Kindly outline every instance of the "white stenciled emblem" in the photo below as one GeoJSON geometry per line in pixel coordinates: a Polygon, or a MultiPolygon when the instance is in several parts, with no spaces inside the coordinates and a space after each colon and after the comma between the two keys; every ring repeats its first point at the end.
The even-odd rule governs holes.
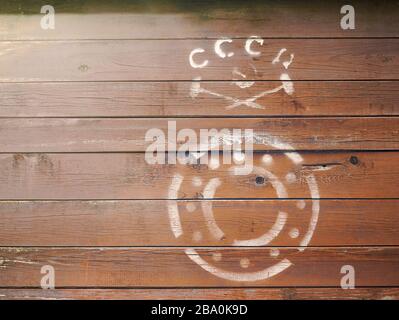
{"type": "MultiPolygon", "coordinates": [[[[226,280],[250,282],[268,279],[284,271],[293,264],[284,251],[277,248],[276,243],[287,243],[301,251],[305,250],[313,235],[318,221],[320,208],[319,200],[320,196],[316,180],[311,170],[302,170],[303,158],[291,145],[263,131],[253,133],[249,136],[242,134],[226,133],[216,141],[220,145],[240,145],[249,140],[255,145],[266,145],[268,149],[280,151],[265,154],[260,157],[253,158],[251,152],[251,164],[250,169],[246,166],[248,153],[237,151],[233,152],[234,164],[222,164],[222,156],[210,158],[207,164],[209,171],[215,173],[200,177],[190,173],[186,177],[176,173],[172,179],[168,193],[169,202],[168,211],[171,229],[175,237],[199,246],[203,243],[211,244],[214,249],[207,249],[205,254],[195,247],[187,248],[184,253],[201,268],[218,277],[226,280]],[[278,205],[269,212],[265,212],[266,220],[249,221],[243,206],[233,231],[224,207],[211,199],[226,196],[224,191],[237,187],[237,195],[244,180],[244,192],[248,192],[248,187],[257,189],[257,196],[264,187],[266,197],[274,193],[271,198],[287,199],[293,198],[290,192],[298,191],[298,186],[305,193],[303,197],[311,200],[292,199],[283,206],[278,205]],[[251,261],[251,257],[245,256],[249,251],[248,247],[263,247],[268,246],[267,256],[251,261]],[[202,195],[201,201],[188,202],[184,207],[176,199],[189,193],[202,195]],[[235,252],[239,252],[237,262],[231,256],[225,257],[223,250],[218,250],[217,246],[229,246],[234,247],[235,252]],[[242,232],[248,225],[252,226],[257,225],[256,231],[242,232]],[[242,181],[235,186],[227,185],[229,181],[242,181]]],[[[265,108],[257,102],[258,98],[281,91],[290,96],[294,91],[294,86],[288,73],[288,69],[294,59],[294,54],[288,52],[286,48],[281,48],[269,63],[273,65],[280,64],[282,72],[280,75],[281,85],[245,99],[239,99],[208,90],[201,85],[201,77],[196,77],[192,83],[190,94],[193,99],[202,94],[214,96],[226,100],[226,110],[238,107],[265,108]]],[[[214,51],[218,59],[230,59],[236,54],[230,49],[233,39],[223,38],[215,42],[214,51]]],[[[263,39],[255,36],[246,39],[243,49],[248,56],[258,57],[262,54],[261,49],[265,44],[263,39]]],[[[243,90],[254,86],[254,79],[249,77],[238,68],[233,67],[231,83],[243,90]]],[[[212,64],[206,57],[204,48],[192,49],[189,59],[191,66],[200,70],[212,64]]],[[[196,160],[204,156],[209,152],[202,152],[196,160]]],[[[250,64],[255,74],[257,68],[250,64]]]]}
{"type": "MultiPolygon", "coordinates": [[[[283,154],[277,157],[270,154],[266,154],[256,160],[250,174],[239,165],[232,165],[227,168],[228,173],[238,178],[242,175],[254,177],[254,184],[258,188],[269,186],[273,189],[277,198],[285,199],[290,197],[290,190],[300,183],[305,183],[308,195],[304,198],[310,198],[312,201],[296,200],[289,201],[293,204],[289,209],[276,209],[274,213],[275,221],[266,227],[264,231],[252,239],[238,239],[224,231],[223,220],[219,223],[217,210],[210,199],[217,198],[218,190],[223,189],[223,180],[216,175],[220,165],[217,159],[211,159],[208,165],[208,169],[215,171],[215,177],[211,177],[207,182],[198,177],[190,175],[188,179],[177,173],[173,178],[169,190],[169,199],[178,199],[180,194],[185,194],[185,190],[194,188],[198,194],[202,194],[204,199],[194,203],[190,202],[183,208],[184,212],[179,212],[178,201],[169,201],[168,211],[171,229],[176,238],[187,237],[187,241],[191,240],[199,244],[204,239],[211,239],[212,244],[237,247],[271,246],[280,238],[292,240],[292,246],[297,246],[299,251],[303,251],[310,242],[317,224],[320,210],[319,203],[319,193],[316,179],[311,171],[302,172],[299,178],[298,169],[303,161],[302,156],[294,151],[292,147],[267,134],[253,136],[254,144],[263,144],[278,150],[284,150],[283,154]],[[182,219],[182,214],[186,217],[192,215],[198,215],[202,217],[203,225],[193,226],[188,222],[188,229],[191,234],[186,234],[184,223],[188,219],[182,219]],[[305,217],[306,224],[293,225],[296,214],[305,217]],[[281,168],[286,168],[283,174],[281,168]]],[[[252,263],[249,257],[245,257],[247,250],[242,250],[243,256],[236,262],[241,271],[223,269],[223,253],[216,250],[211,256],[202,257],[196,248],[191,248],[184,250],[188,257],[202,268],[216,276],[230,281],[257,281],[267,279],[282,272],[292,265],[291,261],[275,247],[271,247],[265,261],[266,266],[252,263]]],[[[223,141],[237,139],[237,137],[224,137],[223,141]]],[[[241,217],[245,225],[245,207],[241,217]]],[[[240,153],[235,157],[240,158],[245,157],[244,153],[240,153]]],[[[241,139],[247,139],[244,135],[241,139]]]]}
{"type": "MultiPolygon", "coordinates": [[[[280,85],[276,87],[261,91],[254,95],[244,99],[226,95],[218,92],[207,89],[201,82],[202,77],[198,76],[193,79],[190,92],[190,96],[194,99],[203,95],[208,95],[223,99],[227,102],[226,108],[227,110],[239,107],[248,107],[258,109],[263,109],[266,107],[256,102],[261,98],[277,92],[282,91],[289,95],[294,94],[294,85],[288,72],[289,66],[294,62],[294,54],[288,52],[287,48],[281,48],[269,62],[272,66],[281,67],[281,72],[279,73],[280,85]]],[[[240,70],[240,67],[233,67],[231,71],[232,77],[231,83],[242,89],[246,89],[252,87],[255,83],[253,77],[257,75],[258,71],[253,63],[249,63],[250,74],[246,71],[240,70]]],[[[190,52],[189,61],[191,67],[199,70],[212,66],[209,60],[204,57],[206,53],[204,48],[195,48],[190,52]]],[[[256,36],[252,36],[246,40],[242,48],[247,56],[256,58],[260,57],[263,53],[258,49],[264,45],[264,39],[256,36]]],[[[228,59],[234,56],[235,52],[225,48],[234,41],[228,38],[223,38],[215,41],[214,48],[214,53],[217,59],[228,59]]]]}

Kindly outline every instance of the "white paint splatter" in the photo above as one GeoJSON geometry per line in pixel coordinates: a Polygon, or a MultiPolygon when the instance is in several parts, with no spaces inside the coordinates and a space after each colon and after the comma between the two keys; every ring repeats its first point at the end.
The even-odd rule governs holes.
{"type": "MultiPolygon", "coordinates": [[[[276,63],[280,62],[280,59],[283,53],[284,53],[288,50],[286,48],[282,48],[274,59],[273,58],[272,64],[276,64],[276,63]]],[[[290,56],[290,60],[282,62],[282,63],[285,68],[285,69],[289,69],[288,68],[293,61],[294,57],[294,54],[291,53],[290,56]]]]}
{"type": "MultiPolygon", "coordinates": [[[[294,90],[293,83],[287,74],[283,74],[279,77],[282,81],[282,85],[272,89],[264,91],[252,97],[242,100],[244,99],[235,98],[212,91],[201,87],[200,77],[194,78],[191,83],[190,92],[190,97],[195,98],[201,93],[208,94],[231,102],[233,103],[225,107],[227,110],[235,108],[243,105],[249,107],[256,109],[265,109],[265,107],[255,102],[258,99],[263,97],[277,92],[283,90],[289,95],[293,94],[294,90]]],[[[243,89],[250,87],[256,82],[252,81],[243,81],[233,80],[233,83],[243,89]]],[[[246,75],[238,71],[238,69],[234,69],[232,74],[236,74],[246,78],[246,75]]]]}
{"type": "Polygon", "coordinates": [[[286,174],[285,179],[287,183],[291,184],[296,182],[296,175],[294,173],[290,172],[286,174]]]}
{"type": "Polygon", "coordinates": [[[196,243],[197,242],[201,241],[203,237],[201,232],[199,231],[195,231],[193,234],[193,239],[196,243]]]}
{"type": "MultiPolygon", "coordinates": [[[[253,81],[234,81],[234,79],[233,78],[233,83],[242,89],[251,87],[255,82],[253,81]]],[[[232,72],[234,78],[234,75],[236,75],[240,76],[242,79],[246,79],[247,77],[246,75],[238,70],[239,69],[235,67],[232,72]]]]}
{"type": "MultiPolygon", "coordinates": [[[[178,209],[177,201],[169,201],[168,204],[168,210],[170,225],[172,231],[176,238],[180,237],[183,233],[178,209]]],[[[183,180],[183,176],[177,174],[173,177],[172,181],[171,186],[170,184],[168,195],[168,199],[178,199],[178,192],[180,188],[181,184],[183,180]]]]}
{"type": "Polygon", "coordinates": [[[212,254],[212,259],[217,262],[221,261],[222,257],[222,254],[218,252],[212,254]]]}
{"type": "Polygon", "coordinates": [[[273,163],[273,159],[271,155],[266,154],[262,156],[262,160],[263,164],[268,165],[268,166],[272,164],[273,163]]]}
{"type": "Polygon", "coordinates": [[[196,209],[196,205],[192,202],[190,202],[186,204],[186,210],[189,212],[194,212],[196,209]]]}
{"type": "Polygon", "coordinates": [[[215,42],[214,48],[215,52],[218,56],[222,58],[231,57],[234,55],[234,52],[228,52],[227,54],[222,50],[221,46],[222,44],[227,42],[228,43],[232,43],[232,39],[224,38],[226,39],[220,39],[215,42]]]}
{"type": "MultiPolygon", "coordinates": [[[[205,151],[203,152],[190,152],[190,156],[194,158],[196,160],[200,159],[202,157],[206,154],[208,153],[205,151]]],[[[200,145],[199,148],[200,149],[204,146],[200,145]]]]}
{"type": "Polygon", "coordinates": [[[248,268],[250,264],[250,260],[247,258],[244,258],[240,259],[240,266],[243,268],[248,268]]]}
{"type": "Polygon", "coordinates": [[[250,55],[254,56],[258,56],[262,53],[259,51],[255,51],[251,49],[252,43],[255,42],[262,46],[264,44],[264,40],[261,38],[257,36],[252,36],[246,40],[245,47],[246,52],[250,55]]]}
{"type": "Polygon", "coordinates": [[[210,158],[208,166],[211,170],[215,170],[219,168],[220,164],[220,163],[219,159],[215,157],[211,157],[211,160],[210,158]]]}
{"type": "Polygon", "coordinates": [[[192,68],[203,68],[208,65],[209,61],[207,60],[205,60],[201,63],[196,63],[194,60],[194,55],[195,55],[199,53],[203,53],[205,50],[201,48],[197,48],[192,50],[189,56],[189,61],[192,68]]]}
{"type": "Polygon", "coordinates": [[[233,158],[235,163],[238,164],[242,164],[245,160],[245,154],[243,152],[235,151],[233,153],[233,158]]]}
{"type": "Polygon", "coordinates": [[[303,200],[298,200],[296,203],[297,208],[301,210],[303,210],[306,206],[306,202],[303,200]]]}
{"type": "Polygon", "coordinates": [[[193,176],[192,182],[193,186],[198,187],[200,187],[202,184],[202,179],[200,177],[196,176],[194,178],[193,176]]]}
{"type": "Polygon", "coordinates": [[[294,239],[298,237],[299,235],[299,230],[296,228],[294,228],[289,231],[289,236],[294,239]]]}
{"type": "Polygon", "coordinates": [[[289,95],[292,95],[294,92],[294,86],[292,81],[288,74],[284,73],[282,75],[281,73],[280,80],[281,80],[283,84],[283,88],[285,92],[289,95]]]}
{"type": "Polygon", "coordinates": [[[290,60],[288,61],[284,61],[283,64],[286,69],[288,69],[288,68],[293,61],[294,57],[294,54],[290,54],[290,60]]]}
{"type": "Polygon", "coordinates": [[[279,256],[280,252],[278,249],[271,249],[270,251],[270,255],[271,257],[275,257],[279,256]]]}
{"type": "Polygon", "coordinates": [[[283,53],[287,51],[287,49],[286,48],[282,48],[277,55],[272,61],[272,64],[276,64],[276,63],[280,62],[280,58],[283,53]]]}
{"type": "MultiPolygon", "coordinates": [[[[190,96],[194,98],[198,96],[201,93],[203,93],[218,97],[235,103],[240,102],[244,103],[239,99],[235,98],[212,91],[201,87],[201,83],[197,80],[201,78],[195,78],[196,81],[192,81],[191,87],[190,90],[190,96]]],[[[255,103],[251,103],[251,106],[254,105],[258,106],[260,108],[264,108],[255,103]]]]}
{"type": "Polygon", "coordinates": [[[190,90],[190,94],[191,98],[195,98],[200,94],[201,90],[201,84],[200,82],[202,78],[201,77],[197,77],[192,80],[190,90]]]}
{"type": "Polygon", "coordinates": [[[232,109],[242,105],[245,105],[249,107],[260,109],[264,109],[264,107],[253,101],[255,101],[260,98],[266,95],[268,95],[279,91],[283,89],[285,87],[282,85],[273,89],[264,91],[259,94],[252,97],[244,100],[236,99],[235,103],[232,104],[226,107],[226,109],[232,109]]]}
{"type": "Polygon", "coordinates": [[[299,164],[303,162],[303,160],[302,156],[295,152],[288,152],[284,153],[287,157],[291,159],[295,164],[299,164]]]}
{"type": "MultiPolygon", "coordinates": [[[[248,88],[252,86],[255,82],[253,81],[234,81],[234,85],[235,84],[242,89],[248,88]]],[[[242,100],[236,99],[240,101],[242,100]]],[[[241,103],[244,104],[246,103],[241,103]]]]}
{"type": "MultiPolygon", "coordinates": [[[[204,218],[206,222],[206,225],[210,233],[215,239],[219,240],[223,238],[224,234],[217,224],[214,217],[212,203],[211,201],[201,201],[202,209],[204,218]]],[[[219,178],[212,178],[208,183],[204,189],[203,195],[205,199],[213,199],[217,188],[221,186],[221,182],[219,178]]]]}
{"type": "Polygon", "coordinates": [[[276,264],[270,267],[264,269],[260,271],[244,273],[240,272],[232,272],[221,269],[211,265],[199,256],[195,249],[188,248],[184,251],[190,259],[197,264],[202,268],[212,274],[218,277],[226,280],[235,281],[241,281],[252,282],[267,279],[276,275],[280,273],[292,265],[288,259],[284,259],[276,264]]]}

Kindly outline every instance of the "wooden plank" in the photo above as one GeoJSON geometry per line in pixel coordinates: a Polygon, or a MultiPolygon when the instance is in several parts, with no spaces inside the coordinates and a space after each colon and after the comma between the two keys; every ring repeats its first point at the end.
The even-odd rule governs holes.
{"type": "MultiPolygon", "coordinates": [[[[201,144],[201,130],[217,129],[223,141],[232,141],[232,137],[249,137],[250,133],[245,133],[245,129],[252,129],[255,142],[253,146],[253,150],[275,150],[279,147],[288,150],[351,150],[355,149],[378,150],[386,150],[399,149],[399,117],[359,118],[253,118],[249,119],[235,118],[224,119],[216,118],[189,119],[181,118],[172,118],[168,119],[154,118],[131,119],[125,118],[106,119],[98,118],[84,119],[80,118],[68,119],[41,118],[31,119],[0,119],[0,152],[114,152],[147,151],[150,146],[154,146],[154,134],[159,135],[161,129],[164,137],[160,136],[157,143],[160,147],[158,151],[170,151],[181,150],[185,145],[207,151],[209,146],[201,144]],[[187,139],[187,132],[180,131],[187,128],[196,135],[196,139],[187,139]],[[179,140],[176,146],[168,145],[168,141],[177,140],[177,134],[179,140]],[[169,137],[168,128],[172,130],[169,137]],[[175,124],[176,132],[172,131],[175,124]],[[241,130],[234,133],[234,129],[241,130]]],[[[240,148],[251,150],[247,138],[240,148]]]]}
{"type": "Polygon", "coordinates": [[[61,81],[112,81],[125,80],[145,81],[190,80],[200,77],[204,80],[280,80],[281,75],[288,72],[290,79],[295,80],[390,80],[399,79],[399,39],[268,39],[259,49],[251,48],[260,52],[259,56],[253,57],[244,50],[246,39],[238,39],[223,46],[223,51],[234,52],[233,56],[223,59],[215,54],[215,40],[201,40],[113,40],[73,41],[8,41],[0,43],[0,52],[4,52],[0,59],[0,82],[61,81]],[[208,59],[208,65],[201,69],[191,67],[189,58],[191,51],[200,48],[206,51],[192,58],[199,65],[208,59]],[[289,62],[291,53],[295,55],[287,71],[282,62],[289,62]],[[233,73],[235,67],[245,78],[233,73]],[[277,59],[279,53],[282,48],[288,49],[277,59]]]}
{"type": "MultiPolygon", "coordinates": [[[[8,201],[0,202],[0,246],[189,246],[228,246],[238,239],[256,239],[274,226],[278,211],[288,212],[288,219],[284,230],[289,230],[294,227],[307,229],[310,219],[312,203],[310,200],[253,200],[249,201],[233,200],[212,201],[214,217],[225,233],[224,239],[216,240],[209,234],[206,226],[213,221],[203,215],[201,208],[202,201],[178,201],[178,209],[184,230],[184,234],[176,239],[172,232],[168,215],[168,201],[151,200],[147,201],[8,201]],[[203,237],[194,237],[199,231],[203,237]]],[[[311,246],[399,245],[399,223],[397,217],[399,209],[399,200],[320,200],[320,214],[315,232],[310,243],[311,246]]],[[[288,236],[288,231],[283,231],[269,244],[277,246],[295,246],[297,241],[288,236]]]]}
{"type": "MultiPolygon", "coordinates": [[[[70,83],[66,82],[50,83],[0,83],[0,117],[127,117],[216,116],[237,115],[280,116],[330,116],[341,115],[348,116],[371,115],[376,116],[399,115],[399,81],[303,81],[294,83],[295,91],[293,95],[286,95],[281,91],[274,94],[261,97],[257,101],[263,108],[251,108],[244,105],[233,109],[227,108],[231,103],[224,98],[203,94],[195,98],[190,97],[191,82],[102,82],[70,83]]],[[[201,87],[234,98],[244,100],[265,91],[280,86],[279,82],[270,82],[258,81],[250,88],[243,90],[229,82],[201,82],[201,87]]]]}
{"type": "MultiPolygon", "coordinates": [[[[174,176],[179,175],[184,179],[176,196],[181,199],[204,198],[204,187],[213,178],[218,178],[221,183],[214,196],[216,198],[277,198],[276,192],[267,178],[255,179],[260,175],[252,174],[240,176],[233,175],[230,170],[232,165],[221,165],[218,169],[212,170],[205,165],[149,165],[145,160],[143,154],[127,153],[116,153],[90,154],[78,153],[74,154],[0,154],[0,199],[167,199],[171,197],[170,189],[174,176]]],[[[269,169],[285,185],[289,198],[310,198],[307,178],[312,172],[315,177],[321,198],[397,198],[399,187],[399,152],[330,152],[328,153],[299,153],[303,158],[302,164],[296,166],[283,154],[270,154],[273,160],[269,169]],[[290,179],[291,184],[286,183],[286,174],[293,172],[296,179],[290,179]]],[[[264,166],[262,161],[264,154],[255,153],[254,166],[264,166]]]]}
{"type": "Polygon", "coordinates": [[[308,248],[301,253],[295,248],[279,248],[279,257],[270,257],[270,248],[198,248],[186,254],[184,248],[63,248],[0,248],[0,254],[2,261],[0,276],[0,287],[40,287],[40,282],[43,275],[40,271],[43,265],[53,265],[55,272],[56,286],[61,287],[188,287],[212,287],[273,286],[286,287],[327,286],[340,287],[342,275],[340,271],[342,266],[349,265],[354,266],[357,286],[399,286],[399,247],[323,248],[308,248]],[[219,269],[235,273],[247,273],[260,272],[280,261],[293,264],[279,274],[265,280],[249,281],[235,281],[223,279],[219,269]],[[216,266],[216,276],[203,269],[207,264],[216,266]],[[249,266],[244,269],[239,265],[242,258],[249,259],[249,266]],[[212,258],[216,252],[220,254],[220,261],[215,262],[212,258]],[[199,257],[202,259],[199,265],[191,260],[199,257]]]}
{"type": "Polygon", "coordinates": [[[61,300],[70,299],[88,300],[101,299],[134,300],[176,300],[254,300],[258,299],[267,300],[333,300],[331,299],[346,300],[399,300],[399,288],[359,288],[348,290],[343,290],[339,288],[215,288],[209,289],[203,288],[153,289],[149,288],[147,289],[57,289],[53,290],[33,289],[0,289],[0,300],[52,300],[57,299],[61,300]]]}
{"type": "Polygon", "coordinates": [[[12,1],[4,0],[0,9],[0,40],[47,39],[95,39],[128,38],[168,38],[246,36],[254,33],[267,37],[398,37],[398,4],[392,1],[351,1],[356,13],[356,30],[342,30],[340,25],[342,1],[319,2],[303,1],[299,2],[289,1],[243,1],[218,2],[188,1],[148,1],[144,3],[127,1],[81,1],[73,0],[58,2],[54,5],[56,13],[56,26],[54,30],[41,30],[40,25],[40,7],[48,3],[44,1],[12,1]]]}

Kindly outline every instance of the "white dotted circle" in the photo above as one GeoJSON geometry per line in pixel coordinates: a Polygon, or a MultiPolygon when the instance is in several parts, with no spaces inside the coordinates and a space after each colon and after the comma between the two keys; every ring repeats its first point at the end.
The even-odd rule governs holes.
{"type": "Polygon", "coordinates": [[[222,257],[222,254],[218,252],[212,254],[212,259],[217,262],[220,261],[221,261],[222,257]]]}
{"type": "Polygon", "coordinates": [[[303,210],[306,206],[306,202],[303,200],[298,200],[296,204],[296,205],[298,209],[303,210]]]}
{"type": "Polygon", "coordinates": [[[296,228],[292,228],[289,232],[289,236],[294,239],[298,237],[299,235],[299,230],[296,228]]]}
{"type": "Polygon", "coordinates": [[[240,261],[240,266],[243,268],[248,268],[250,264],[250,262],[248,258],[242,258],[240,261]]]}
{"type": "Polygon", "coordinates": [[[194,176],[192,182],[193,186],[198,187],[200,187],[202,184],[202,179],[200,177],[194,176]]]}
{"type": "Polygon", "coordinates": [[[290,172],[285,176],[285,178],[287,182],[287,183],[291,184],[296,182],[296,175],[294,173],[290,172]]]}
{"type": "Polygon", "coordinates": [[[196,206],[193,202],[190,202],[186,204],[186,208],[188,212],[192,212],[195,211],[197,207],[196,206]]]}
{"type": "Polygon", "coordinates": [[[199,231],[195,231],[193,234],[193,239],[196,243],[197,242],[201,241],[203,237],[202,238],[202,233],[199,231]]]}
{"type": "Polygon", "coordinates": [[[271,257],[278,257],[280,253],[281,252],[277,249],[271,249],[270,254],[271,257]]]}
{"type": "Polygon", "coordinates": [[[271,156],[267,154],[265,154],[264,156],[263,154],[262,160],[263,164],[268,165],[272,164],[273,160],[272,156],[271,156]]]}

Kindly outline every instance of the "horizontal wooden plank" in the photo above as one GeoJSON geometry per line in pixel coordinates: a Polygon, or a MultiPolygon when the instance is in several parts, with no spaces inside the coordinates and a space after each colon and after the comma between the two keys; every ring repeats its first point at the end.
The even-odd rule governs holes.
{"type": "MultiPolygon", "coordinates": [[[[212,222],[210,218],[205,216],[201,208],[204,201],[178,201],[178,209],[185,232],[181,237],[175,238],[170,228],[168,209],[170,202],[163,200],[131,201],[0,201],[0,246],[185,246],[203,246],[232,245],[236,239],[249,239],[258,238],[268,230],[276,230],[274,224],[279,211],[289,213],[286,230],[300,226],[300,235],[306,231],[310,220],[312,200],[228,200],[212,201],[214,218],[226,235],[221,239],[215,240],[207,230],[207,225],[212,222]],[[202,235],[201,239],[195,238],[199,231],[202,235]]],[[[399,224],[398,220],[399,200],[320,200],[321,212],[310,246],[399,245],[399,224]]],[[[282,233],[269,244],[280,246],[296,246],[296,240],[289,237],[288,233],[282,233]]]]}
{"type": "MultiPolygon", "coordinates": [[[[194,98],[190,94],[193,82],[94,82],[77,83],[71,82],[43,83],[0,83],[0,117],[124,117],[203,116],[250,115],[269,116],[321,116],[342,115],[346,116],[371,115],[399,115],[399,81],[302,81],[294,83],[295,92],[291,95],[286,95],[282,91],[261,97],[256,101],[262,108],[253,108],[243,105],[230,109],[231,102],[225,98],[203,93],[194,98]]],[[[244,100],[270,89],[277,87],[282,83],[258,81],[250,88],[243,90],[229,82],[201,82],[200,87],[229,97],[244,100]]]]}
{"type": "Polygon", "coordinates": [[[95,81],[142,80],[191,80],[199,77],[203,80],[235,80],[239,81],[262,80],[280,80],[283,74],[287,74],[291,80],[391,80],[399,79],[399,39],[267,39],[262,46],[253,44],[251,50],[260,51],[258,56],[249,55],[245,50],[246,39],[237,39],[230,43],[224,43],[222,50],[235,55],[222,59],[215,52],[216,40],[201,40],[104,40],[82,41],[10,41],[0,42],[0,70],[0,82],[59,81],[95,81]],[[193,66],[202,65],[207,59],[208,63],[204,68],[195,68],[191,67],[189,58],[194,49],[206,50],[193,56],[193,66]]]}
{"type": "Polygon", "coordinates": [[[187,250],[183,248],[137,248],[0,248],[0,256],[2,260],[0,276],[0,286],[5,287],[39,287],[43,276],[40,271],[43,265],[50,265],[54,268],[56,287],[163,287],[189,286],[199,287],[282,286],[286,287],[327,286],[339,287],[343,276],[341,269],[345,264],[354,267],[357,286],[399,286],[399,247],[359,248],[308,248],[301,253],[295,248],[278,248],[279,256],[270,256],[270,248],[199,248],[187,250]],[[280,262],[287,268],[272,277],[273,271],[268,268],[280,262]],[[213,266],[212,273],[205,270],[213,266]],[[269,278],[261,279],[264,275],[266,278],[269,269],[269,278]],[[214,261],[215,253],[218,258],[214,261]],[[239,265],[246,265],[246,269],[239,265]],[[245,258],[246,264],[242,263],[245,258]]]}
{"type": "Polygon", "coordinates": [[[0,39],[61,39],[160,38],[212,37],[233,36],[247,36],[256,33],[263,36],[275,37],[379,37],[398,36],[398,4],[392,1],[351,1],[356,13],[356,30],[342,30],[340,25],[342,1],[319,2],[303,1],[299,2],[289,1],[231,1],[227,2],[195,1],[147,1],[143,2],[121,1],[86,1],[69,0],[54,4],[56,15],[56,26],[54,30],[44,30],[40,28],[40,7],[48,3],[44,1],[12,1],[4,0],[0,9],[0,39]]]}
{"type": "MultiPolygon", "coordinates": [[[[214,198],[276,198],[277,194],[269,179],[261,173],[251,173],[247,175],[234,175],[231,170],[232,166],[226,164],[212,170],[205,165],[150,165],[145,161],[144,154],[126,153],[113,153],[93,154],[77,153],[73,154],[0,154],[0,199],[146,199],[203,198],[205,193],[204,188],[214,178],[219,179],[220,185],[215,194],[214,198]],[[178,191],[173,184],[174,177],[181,176],[183,180],[178,191]]],[[[399,187],[399,152],[331,152],[329,153],[299,153],[303,160],[301,164],[294,165],[289,157],[283,154],[268,154],[272,158],[257,152],[254,157],[254,166],[266,168],[285,185],[288,198],[311,198],[307,178],[312,172],[318,185],[320,198],[397,198],[399,187]],[[294,173],[289,175],[289,184],[286,179],[288,173],[294,173]],[[265,166],[264,159],[269,166],[265,166]]]]}
{"type": "MultiPolygon", "coordinates": [[[[290,229],[297,227],[302,235],[306,230],[310,221],[312,200],[254,200],[250,201],[230,200],[212,201],[214,218],[225,234],[224,238],[215,240],[207,230],[207,225],[212,222],[210,218],[205,216],[201,208],[204,201],[178,201],[178,210],[185,234],[176,239],[172,232],[168,215],[170,201],[151,200],[147,201],[24,201],[0,202],[0,246],[185,246],[231,246],[235,240],[258,238],[268,230],[278,230],[274,225],[278,211],[288,212],[288,219],[283,232],[268,244],[279,246],[295,246],[298,242],[287,235],[290,229]]],[[[399,245],[399,223],[397,218],[399,210],[399,200],[321,200],[320,205],[320,214],[315,232],[310,243],[311,246],[399,245]]]]}
{"type": "Polygon", "coordinates": [[[156,143],[160,146],[159,151],[165,150],[169,151],[182,150],[184,145],[197,148],[202,151],[207,151],[209,146],[201,144],[201,130],[217,129],[220,136],[220,149],[228,147],[229,142],[243,137],[241,148],[251,150],[252,146],[247,142],[252,133],[244,131],[248,129],[253,130],[254,141],[253,150],[275,150],[279,148],[289,150],[388,150],[399,149],[399,117],[387,117],[345,118],[338,118],[253,118],[249,119],[235,118],[224,119],[218,118],[204,118],[200,119],[184,118],[173,119],[145,118],[140,119],[118,118],[113,119],[93,118],[70,118],[0,119],[0,152],[100,152],[147,151],[150,146],[154,146],[154,136],[160,135],[156,143]],[[180,131],[188,128],[197,136],[187,139],[187,131],[180,131]],[[179,141],[175,146],[168,144],[178,137],[179,141]],[[174,132],[173,126],[177,126],[174,132]]]}
{"type": "Polygon", "coordinates": [[[175,300],[233,300],[282,300],[322,300],[329,299],[362,300],[366,299],[375,300],[399,300],[399,288],[375,288],[359,288],[348,290],[343,290],[339,288],[215,288],[209,289],[203,288],[153,289],[63,289],[48,290],[38,289],[0,289],[0,300],[52,300],[56,299],[63,300],[70,299],[89,300],[106,299],[129,300],[175,300]]]}

